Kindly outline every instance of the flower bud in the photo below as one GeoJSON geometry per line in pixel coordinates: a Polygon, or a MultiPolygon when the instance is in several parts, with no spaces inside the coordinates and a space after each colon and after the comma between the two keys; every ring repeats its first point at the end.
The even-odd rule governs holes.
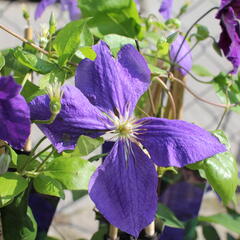
{"type": "Polygon", "coordinates": [[[28,11],[24,6],[22,9],[22,10],[23,17],[26,21],[29,25],[30,18],[30,15],[28,11]]]}
{"type": "Polygon", "coordinates": [[[165,24],[169,27],[171,28],[178,29],[181,27],[181,21],[179,19],[175,18],[170,18],[172,19],[167,20],[165,24]]]}
{"type": "Polygon", "coordinates": [[[56,31],[56,21],[54,13],[51,13],[50,19],[49,22],[49,31],[50,35],[53,35],[56,31]]]}
{"type": "Polygon", "coordinates": [[[11,160],[9,155],[4,153],[0,155],[0,175],[1,175],[7,172],[9,165],[11,160]]]}
{"type": "Polygon", "coordinates": [[[50,99],[50,103],[49,104],[50,110],[53,115],[57,115],[60,112],[61,108],[61,100],[63,93],[63,91],[61,89],[61,83],[57,82],[55,83],[50,84],[50,85],[46,90],[48,95],[50,99]]]}

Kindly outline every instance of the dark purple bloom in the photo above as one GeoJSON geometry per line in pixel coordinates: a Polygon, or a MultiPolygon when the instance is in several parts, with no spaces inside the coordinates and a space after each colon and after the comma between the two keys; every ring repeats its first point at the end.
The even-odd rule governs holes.
{"type": "Polygon", "coordinates": [[[0,77],[0,123],[1,121],[0,128],[0,139],[6,141],[16,149],[20,149],[25,145],[26,140],[30,133],[30,117],[29,108],[24,98],[19,94],[21,86],[17,84],[14,80],[12,76],[8,76],[4,77],[0,77]]]}
{"type": "Polygon", "coordinates": [[[189,45],[188,44],[185,40],[182,46],[181,45],[182,43],[184,38],[182,35],[178,35],[178,36],[174,42],[172,44],[170,48],[170,54],[169,52],[171,62],[175,63],[176,64],[180,66],[177,68],[184,77],[187,73],[187,72],[191,70],[192,66],[192,56],[189,45]],[[181,47],[180,52],[179,49],[180,47],[181,47]],[[176,57],[177,54],[177,59],[176,57]],[[178,52],[179,50],[179,53],[178,52]]]}
{"type": "Polygon", "coordinates": [[[162,0],[162,1],[159,11],[161,15],[162,15],[165,20],[166,20],[170,19],[172,15],[173,1],[174,0],[162,0]]]}
{"type": "MultiPolygon", "coordinates": [[[[78,4],[77,0],[60,0],[62,6],[62,10],[67,10],[69,11],[69,15],[71,20],[75,20],[79,19],[80,15],[80,9],[78,8],[78,4]]],[[[42,0],[38,5],[35,12],[35,19],[38,19],[42,14],[47,7],[57,2],[57,0],[42,0]]]]}
{"type": "MultiPolygon", "coordinates": [[[[109,132],[116,141],[111,151],[102,164],[92,176],[89,186],[89,193],[96,206],[109,222],[124,231],[137,236],[142,229],[153,221],[157,206],[157,175],[155,170],[154,163],[160,166],[174,166],[181,167],[199,161],[226,150],[224,146],[213,136],[208,132],[192,124],[178,120],[171,120],[156,118],[144,118],[136,121],[132,113],[139,98],[148,89],[150,82],[150,71],[144,59],[132,45],[126,45],[119,51],[117,59],[113,58],[108,47],[104,42],[100,42],[92,48],[97,54],[97,58],[93,61],[85,59],[79,64],[76,75],[76,87],[70,86],[65,87],[62,102],[62,110],[53,124],[49,125],[40,125],[41,129],[49,138],[59,151],[66,149],[73,149],[80,134],[95,131],[109,132]]],[[[44,95],[33,100],[30,105],[33,119],[48,119],[50,114],[48,108],[49,98],[44,95]]]]}
{"type": "Polygon", "coordinates": [[[227,58],[232,64],[234,69],[230,72],[232,73],[236,73],[240,64],[240,26],[238,21],[240,18],[240,2],[235,0],[222,0],[220,9],[219,10],[217,14],[216,18],[220,19],[220,23],[222,30],[219,41],[219,47],[223,50],[224,54],[227,58]]]}

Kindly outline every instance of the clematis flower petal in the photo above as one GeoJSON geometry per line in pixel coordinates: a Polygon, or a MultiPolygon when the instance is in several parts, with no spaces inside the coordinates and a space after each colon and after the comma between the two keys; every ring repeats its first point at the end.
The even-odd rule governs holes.
{"type": "Polygon", "coordinates": [[[222,0],[221,3],[221,5],[217,14],[216,18],[221,19],[221,15],[225,13],[223,12],[229,7],[231,7],[234,11],[234,13],[239,20],[240,18],[240,2],[235,0],[222,0]]]}
{"type": "Polygon", "coordinates": [[[173,0],[162,0],[162,1],[159,11],[161,15],[162,15],[165,20],[167,20],[171,18],[173,5],[173,0]]]}
{"type": "Polygon", "coordinates": [[[153,163],[139,147],[133,143],[129,143],[118,140],[115,144],[109,155],[106,158],[104,162],[96,171],[91,178],[89,186],[89,193],[91,198],[94,202],[99,210],[110,223],[124,231],[136,237],[138,236],[140,231],[154,220],[157,206],[157,174],[153,163]]]}
{"type": "Polygon", "coordinates": [[[36,10],[35,11],[35,20],[41,17],[42,13],[44,12],[47,7],[55,3],[57,0],[42,0],[37,6],[36,10]]]}
{"type": "Polygon", "coordinates": [[[97,54],[97,58],[93,61],[85,58],[79,65],[77,71],[75,80],[76,86],[80,89],[93,105],[99,107],[102,111],[106,112],[119,110],[117,111],[122,115],[127,111],[132,112],[139,98],[146,90],[150,83],[150,72],[144,59],[132,45],[125,45],[120,51],[118,55],[118,59],[113,58],[107,45],[102,40],[97,44],[93,48],[97,54]]]}
{"type": "Polygon", "coordinates": [[[26,140],[30,133],[30,114],[28,106],[25,100],[19,93],[21,87],[14,81],[13,77],[9,76],[7,77],[0,77],[0,123],[1,121],[0,128],[0,139],[6,141],[15,148],[19,149],[23,148],[24,144],[25,144],[26,140]]]}
{"type": "Polygon", "coordinates": [[[222,12],[219,16],[221,20],[220,24],[222,28],[222,32],[220,36],[219,45],[219,47],[223,50],[224,54],[227,58],[232,64],[233,66],[233,70],[229,73],[236,73],[240,64],[240,25],[238,21],[235,16],[233,8],[229,7],[229,8],[224,9],[224,12],[222,9],[222,12]]]}
{"type": "Polygon", "coordinates": [[[14,97],[19,94],[21,87],[21,86],[17,84],[14,80],[12,76],[3,76],[5,77],[0,77],[0,100],[5,100],[14,97]]]}
{"type": "Polygon", "coordinates": [[[178,69],[183,76],[187,74],[187,72],[191,70],[192,66],[192,55],[190,51],[190,48],[187,42],[185,40],[179,52],[179,54],[178,51],[179,47],[180,47],[182,42],[184,38],[182,35],[178,35],[178,36],[176,39],[172,44],[170,50],[170,57],[171,61],[181,66],[182,67],[178,67],[178,69]],[[178,54],[178,55],[176,59],[175,58],[178,52],[178,54]]]}
{"type": "Polygon", "coordinates": [[[78,4],[77,0],[61,0],[61,3],[64,9],[64,10],[68,10],[69,12],[70,19],[73,21],[74,20],[76,20],[80,18],[80,9],[78,8],[78,4]]]}
{"type": "Polygon", "coordinates": [[[203,160],[221,152],[225,152],[226,150],[225,146],[219,142],[217,138],[210,133],[203,129],[193,124],[184,121],[178,120],[173,120],[154,118],[144,118],[138,121],[145,123],[141,128],[142,130],[139,135],[139,140],[148,151],[152,159],[157,165],[165,167],[168,166],[182,167],[186,165],[191,164],[203,160]]]}
{"type": "MultiPolygon", "coordinates": [[[[57,116],[55,120],[52,124],[39,124],[39,127],[43,132],[49,139],[53,144],[59,152],[69,149],[74,149],[79,136],[82,134],[92,136],[96,130],[101,130],[106,129],[106,124],[109,124],[108,120],[98,109],[94,107],[82,93],[76,87],[72,86],[67,86],[63,87],[64,93],[61,103],[62,107],[60,112],[57,116]]],[[[30,102],[31,116],[32,120],[46,120],[50,118],[51,114],[49,108],[49,98],[47,95],[43,95],[36,98],[30,102]]]]}

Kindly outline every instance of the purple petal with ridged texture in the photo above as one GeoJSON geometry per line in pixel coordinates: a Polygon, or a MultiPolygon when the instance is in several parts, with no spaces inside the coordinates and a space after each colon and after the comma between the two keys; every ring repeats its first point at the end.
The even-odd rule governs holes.
{"type": "Polygon", "coordinates": [[[12,77],[0,77],[0,123],[1,121],[0,128],[0,139],[8,142],[12,146],[17,149],[22,149],[26,141],[26,140],[30,133],[30,115],[29,108],[24,98],[19,94],[20,86],[16,83],[12,77]]]}
{"type": "Polygon", "coordinates": [[[239,28],[240,30],[240,25],[234,14],[234,10],[230,7],[226,9],[225,9],[224,13],[221,16],[221,20],[220,24],[222,28],[222,32],[220,36],[219,45],[219,47],[223,50],[224,54],[227,58],[232,64],[233,66],[233,70],[229,73],[233,73],[233,74],[237,73],[238,69],[240,65],[240,35],[239,28]]]}
{"type": "Polygon", "coordinates": [[[174,42],[171,45],[169,55],[170,53],[170,58],[172,62],[177,64],[181,67],[176,67],[184,77],[187,73],[187,72],[191,70],[192,66],[192,56],[189,45],[188,45],[187,41],[184,41],[184,42],[179,53],[178,52],[178,51],[184,38],[182,35],[178,35],[178,36],[174,42]],[[176,59],[177,52],[178,53],[178,55],[176,59]]]}
{"type": "Polygon", "coordinates": [[[93,105],[99,107],[102,111],[107,112],[111,111],[115,112],[117,110],[123,115],[128,109],[131,114],[139,98],[146,90],[150,83],[150,72],[144,59],[136,49],[131,45],[125,45],[120,51],[118,55],[118,59],[113,58],[107,45],[102,40],[98,44],[93,47],[94,50],[97,54],[96,60],[92,61],[88,59],[84,59],[79,65],[77,71],[75,80],[76,86],[80,89],[93,105]]]}
{"type": "Polygon", "coordinates": [[[42,13],[44,12],[47,7],[55,3],[57,0],[42,0],[37,6],[36,10],[35,11],[35,20],[41,17],[42,13]]]}
{"type": "Polygon", "coordinates": [[[109,155],[108,155],[103,163],[96,171],[91,178],[89,186],[89,195],[105,218],[112,224],[122,230],[136,237],[138,236],[140,231],[154,220],[157,206],[157,174],[153,163],[139,147],[133,143],[129,143],[119,140],[115,144],[109,155]]]}
{"type": "MultiPolygon", "coordinates": [[[[109,124],[108,120],[97,108],[93,106],[83,94],[76,87],[72,86],[64,86],[63,88],[64,94],[61,103],[62,107],[60,112],[57,116],[55,120],[52,124],[39,124],[38,126],[49,139],[59,152],[66,150],[74,149],[79,136],[83,134],[91,136],[95,136],[97,130],[100,130],[99,136],[106,131],[100,132],[106,128],[106,124],[109,124]]],[[[33,120],[46,120],[50,118],[49,102],[49,98],[47,95],[43,95],[36,98],[30,102],[31,118],[33,120]]]]}
{"type": "Polygon", "coordinates": [[[142,131],[140,131],[138,136],[139,140],[148,151],[152,159],[157,165],[165,167],[170,166],[180,167],[200,161],[210,157],[218,153],[225,152],[226,150],[225,146],[219,142],[217,138],[207,131],[193,124],[184,121],[178,120],[172,120],[156,118],[144,118],[138,121],[143,122],[143,126],[141,126],[142,131]]]}
{"type": "Polygon", "coordinates": [[[2,76],[4,77],[0,77],[0,100],[8,99],[13,97],[20,93],[21,86],[20,85],[16,83],[12,76],[2,76]]]}
{"type": "Polygon", "coordinates": [[[162,1],[159,11],[161,15],[162,15],[165,20],[166,20],[170,19],[172,15],[173,1],[174,0],[162,0],[162,1]]]}

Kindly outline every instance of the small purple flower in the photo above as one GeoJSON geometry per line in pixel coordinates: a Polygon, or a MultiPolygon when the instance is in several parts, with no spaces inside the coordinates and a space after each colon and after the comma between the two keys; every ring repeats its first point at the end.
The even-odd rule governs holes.
{"type": "MultiPolygon", "coordinates": [[[[113,58],[106,43],[101,41],[93,47],[98,57],[93,61],[85,58],[78,66],[75,80],[76,86],[65,86],[62,101],[62,109],[55,122],[50,125],[39,125],[41,129],[49,138],[59,151],[74,148],[79,135],[83,133],[90,135],[94,132],[102,133],[107,132],[111,135],[110,138],[116,141],[112,149],[102,165],[98,168],[91,178],[89,185],[89,194],[99,210],[109,222],[124,231],[137,237],[141,230],[154,220],[157,206],[157,175],[154,164],[161,166],[172,166],[181,167],[202,160],[218,153],[226,151],[225,147],[210,133],[192,124],[178,120],[172,120],[150,117],[138,120],[133,116],[133,111],[141,95],[146,91],[150,84],[150,71],[144,59],[132,45],[126,45],[119,51],[117,59],[113,58]]],[[[32,119],[48,119],[50,115],[48,104],[50,99],[46,95],[35,98],[30,104],[32,119]]]]}
{"type": "Polygon", "coordinates": [[[177,67],[178,71],[184,76],[191,70],[192,66],[192,56],[189,45],[188,45],[186,41],[185,40],[182,46],[181,45],[182,43],[184,38],[182,35],[178,35],[178,36],[174,42],[172,44],[170,48],[170,52],[169,53],[171,62],[175,63],[181,67],[177,67]],[[180,52],[179,49],[180,47],[181,47],[180,52]],[[177,58],[176,59],[176,54],[177,56],[177,58]],[[177,52],[179,54],[177,55],[177,52]]]}
{"type": "Polygon", "coordinates": [[[8,76],[4,77],[0,77],[0,123],[1,121],[0,128],[0,139],[6,141],[16,149],[20,149],[25,145],[26,140],[30,133],[30,115],[29,108],[24,98],[19,94],[21,86],[17,84],[14,80],[12,76],[8,76]]]}
{"type": "Polygon", "coordinates": [[[159,11],[161,15],[162,15],[165,20],[166,20],[170,19],[172,15],[173,1],[174,0],[162,0],[162,1],[159,11]]]}
{"type": "Polygon", "coordinates": [[[220,19],[220,23],[222,30],[219,41],[219,47],[223,50],[224,54],[227,58],[232,64],[233,66],[233,70],[229,73],[231,73],[235,74],[238,70],[238,68],[240,64],[240,25],[238,21],[240,18],[240,2],[235,0],[222,0],[221,5],[216,17],[218,19],[220,19]]]}
{"type": "MultiPolygon", "coordinates": [[[[79,19],[80,15],[80,9],[78,8],[78,4],[77,0],[60,0],[62,6],[62,10],[67,10],[69,11],[69,15],[71,20],[75,20],[79,19]]],[[[49,6],[57,2],[57,0],[42,0],[38,5],[35,12],[35,19],[36,19],[40,18],[45,9],[49,6]]]]}

